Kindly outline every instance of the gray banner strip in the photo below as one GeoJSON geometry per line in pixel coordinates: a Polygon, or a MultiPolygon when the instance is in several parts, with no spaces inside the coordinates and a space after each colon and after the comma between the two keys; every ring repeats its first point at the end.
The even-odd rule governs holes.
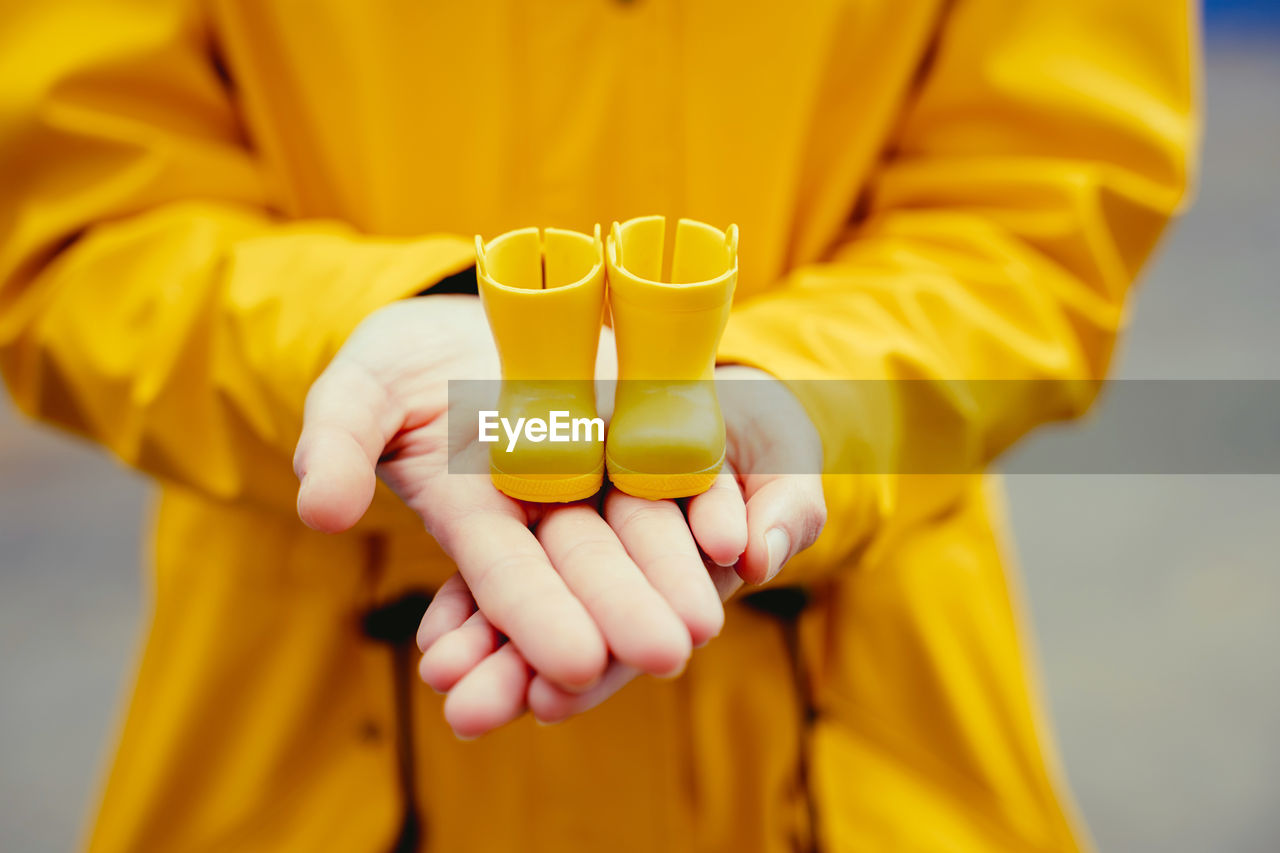
{"type": "MultiPolygon", "coordinates": [[[[995,380],[919,381],[850,380],[787,383],[806,405],[817,408],[829,423],[849,423],[850,442],[860,449],[838,464],[828,463],[828,473],[966,474],[994,464],[1010,474],[1280,474],[1280,380],[1116,380],[1105,382],[995,380]],[[913,445],[900,441],[903,434],[913,436],[913,445]],[[1079,420],[1071,416],[1088,409],[1079,420]]],[[[483,473],[491,444],[476,451],[478,410],[497,408],[503,383],[490,380],[456,380],[449,382],[451,473],[483,473]]],[[[715,385],[730,432],[759,390],[757,382],[721,379],[715,385]]],[[[595,383],[602,416],[608,420],[617,383],[595,383]]],[[[693,383],[671,383],[671,394],[679,394],[693,383]]],[[[539,383],[556,396],[558,383],[539,383]]],[[[581,383],[565,383],[562,389],[581,388],[581,383]]],[[[770,471],[761,473],[814,473],[809,471],[770,471]]]]}

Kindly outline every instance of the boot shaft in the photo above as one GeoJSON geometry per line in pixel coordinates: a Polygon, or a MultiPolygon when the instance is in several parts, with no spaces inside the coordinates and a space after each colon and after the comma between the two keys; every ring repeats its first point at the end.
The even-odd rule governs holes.
{"type": "Polygon", "coordinates": [[[477,276],[479,290],[499,354],[504,380],[590,380],[593,374],[603,313],[605,272],[599,227],[593,236],[555,228],[528,228],[505,233],[485,244],[477,235],[477,276]]]}
{"type": "Polygon", "coordinates": [[[617,344],[620,379],[627,380],[711,380],[718,344],[727,321],[737,277],[737,228],[731,225],[727,232],[691,220],[681,219],[674,231],[670,271],[663,270],[666,224],[664,217],[652,216],[614,224],[607,249],[610,307],[617,344]]]}

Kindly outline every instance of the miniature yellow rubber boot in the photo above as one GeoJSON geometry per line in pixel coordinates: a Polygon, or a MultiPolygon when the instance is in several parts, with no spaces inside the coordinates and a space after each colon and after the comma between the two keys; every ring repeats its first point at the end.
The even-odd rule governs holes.
{"type": "Polygon", "coordinates": [[[600,489],[603,479],[604,428],[597,416],[594,392],[594,371],[604,305],[605,269],[599,225],[593,236],[567,230],[527,228],[506,233],[486,243],[476,236],[479,291],[498,350],[503,378],[497,414],[516,429],[497,430],[497,441],[490,434],[490,473],[495,487],[512,498],[536,502],[566,502],[588,498],[600,489]]]}
{"type": "Polygon", "coordinates": [[[681,218],[675,230],[670,274],[663,274],[665,218],[655,215],[612,225],[606,253],[609,275],[609,300],[618,353],[619,379],[615,408],[607,437],[606,460],[611,482],[627,494],[654,500],[696,495],[709,489],[722,467],[725,450],[725,428],[714,386],[715,357],[727,321],[737,277],[737,227],[731,225],[726,232],[699,222],[681,218]]]}

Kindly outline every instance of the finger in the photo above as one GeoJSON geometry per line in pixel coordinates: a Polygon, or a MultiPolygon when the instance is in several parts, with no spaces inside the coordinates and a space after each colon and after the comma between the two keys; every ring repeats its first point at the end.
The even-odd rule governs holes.
{"type": "Polygon", "coordinates": [[[820,476],[815,474],[784,474],[780,475],[758,475],[746,478],[748,538],[747,551],[737,567],[739,574],[746,583],[762,583],[773,579],[791,557],[813,544],[826,522],[826,507],[820,476]]]}
{"type": "Polygon", "coordinates": [[[419,672],[421,679],[434,690],[442,693],[451,690],[458,681],[474,669],[500,646],[502,638],[481,612],[476,611],[461,626],[443,635],[424,654],[419,664],[419,672]]]}
{"type": "Polygon", "coordinates": [[[445,634],[461,626],[476,609],[474,600],[461,575],[455,572],[436,592],[421,620],[416,639],[420,652],[426,652],[433,643],[445,634]]]}
{"type": "Polygon", "coordinates": [[[556,723],[597,706],[613,695],[641,673],[634,668],[614,661],[599,682],[588,691],[581,693],[572,693],[565,691],[540,675],[535,674],[527,689],[527,703],[535,718],[540,722],[547,724],[556,723]]]}
{"type": "MultiPolygon", "coordinates": [[[[629,556],[615,533],[594,508],[580,504],[559,508],[548,513],[538,526],[538,538],[565,583],[585,606],[599,627],[615,657],[646,672],[672,677],[682,670],[691,651],[691,639],[688,631],[673,609],[648,581],[629,556]]],[[[530,663],[541,673],[559,681],[531,659],[530,663]]]]}
{"type": "Polygon", "coordinates": [[[294,470],[300,481],[297,505],[298,516],[310,527],[326,532],[338,532],[352,527],[369,507],[376,485],[375,470],[378,458],[403,421],[403,412],[392,404],[384,389],[368,373],[339,359],[333,363],[312,386],[306,400],[303,429],[294,455],[294,470]]]}
{"type": "MultiPolygon", "coordinates": [[[[650,583],[685,624],[693,646],[700,646],[719,633],[724,621],[723,606],[679,507],[671,501],[650,501],[630,496],[614,489],[606,497],[604,505],[605,518],[632,559],[650,583]]],[[[745,511],[742,534],[745,540],[745,511]]]]}
{"type": "Polygon", "coordinates": [[[727,600],[744,584],[737,572],[736,566],[721,567],[713,565],[708,566],[708,574],[722,602],[727,600]]]}
{"type": "Polygon", "coordinates": [[[703,553],[717,566],[733,566],[746,550],[748,534],[745,503],[741,487],[733,471],[726,465],[709,490],[687,500],[688,525],[703,553]]]}
{"type": "MultiPolygon", "coordinates": [[[[608,659],[605,639],[592,616],[552,566],[541,544],[519,518],[502,511],[474,511],[460,515],[433,526],[433,534],[455,561],[480,610],[495,628],[507,636],[534,667],[567,688],[586,689],[602,675],[608,659]]],[[[458,498],[467,506],[466,496],[458,498]]],[[[467,488],[459,481],[457,489],[467,488]]]]}
{"type": "Polygon", "coordinates": [[[461,678],[449,693],[444,704],[444,718],[459,737],[474,738],[493,730],[519,717],[526,708],[525,699],[531,673],[524,657],[509,642],[484,659],[473,669],[461,678]]]}

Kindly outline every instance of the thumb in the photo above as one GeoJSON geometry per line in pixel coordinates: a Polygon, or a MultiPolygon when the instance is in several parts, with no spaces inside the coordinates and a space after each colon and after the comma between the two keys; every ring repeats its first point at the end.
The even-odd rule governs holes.
{"type": "Polygon", "coordinates": [[[821,477],[815,474],[783,474],[749,477],[747,508],[748,539],[746,552],[737,567],[739,576],[747,583],[760,584],[773,579],[789,559],[814,543],[825,524],[827,512],[821,477]]]}
{"type": "Polygon", "coordinates": [[[396,406],[383,388],[366,370],[336,359],[313,385],[307,396],[303,427],[294,456],[294,470],[300,480],[297,508],[301,520],[313,529],[333,533],[348,529],[360,519],[371,503],[376,486],[376,465],[387,443],[399,431],[404,413],[396,406]]]}
{"type": "Polygon", "coordinates": [[[814,543],[826,522],[827,511],[821,476],[823,452],[820,438],[802,404],[784,383],[751,367],[720,368],[716,378],[742,380],[720,383],[722,401],[732,414],[725,422],[731,426],[729,437],[746,500],[747,548],[735,569],[745,583],[760,584],[773,579],[789,559],[814,543]]]}

